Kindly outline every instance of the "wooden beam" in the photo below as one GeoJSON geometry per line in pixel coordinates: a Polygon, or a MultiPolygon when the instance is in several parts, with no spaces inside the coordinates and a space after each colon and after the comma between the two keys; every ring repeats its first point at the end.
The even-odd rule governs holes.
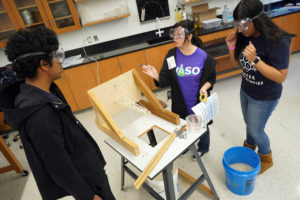
{"type": "MultiPolygon", "coordinates": [[[[192,183],[193,183],[197,180],[184,171],[182,169],[178,168],[178,173],[182,176],[188,181],[192,183]]],[[[208,195],[212,198],[214,198],[214,196],[212,192],[206,185],[202,184],[200,184],[199,189],[206,193],[208,195]]]]}
{"type": "Polygon", "coordinates": [[[92,91],[88,91],[89,96],[91,101],[92,106],[93,105],[95,112],[99,113],[102,117],[110,129],[117,134],[120,138],[124,137],[124,135],[118,126],[114,121],[107,111],[104,108],[96,97],[94,93],[92,91]]]}
{"type": "Polygon", "coordinates": [[[24,171],[21,165],[17,159],[7,145],[3,138],[0,135],[0,150],[4,156],[10,164],[10,165],[6,167],[0,168],[0,174],[9,171],[14,170],[18,173],[22,173],[24,171]]]}
{"type": "Polygon", "coordinates": [[[135,155],[139,155],[140,153],[140,151],[138,145],[132,141],[127,137],[125,136],[121,138],[106,125],[108,124],[103,123],[99,123],[97,119],[95,119],[96,124],[98,128],[109,136],[121,145],[131,152],[135,155]]]}
{"type": "Polygon", "coordinates": [[[140,100],[139,103],[145,107],[152,113],[157,116],[166,120],[176,125],[179,125],[180,123],[180,119],[179,115],[167,110],[163,109],[162,110],[154,108],[150,103],[145,101],[146,100],[140,100]]]}
{"type": "Polygon", "coordinates": [[[158,110],[164,110],[160,102],[159,101],[150,89],[146,84],[141,78],[138,73],[135,69],[132,69],[132,71],[135,83],[140,90],[142,92],[153,107],[158,110]]]}
{"type": "Polygon", "coordinates": [[[144,170],[135,182],[134,181],[135,189],[137,190],[141,187],[144,182],[155,166],[161,158],[172,143],[175,138],[176,138],[176,134],[173,132],[172,134],[168,136],[168,137],[164,143],[158,151],[154,156],[153,158],[148,164],[144,170]]]}

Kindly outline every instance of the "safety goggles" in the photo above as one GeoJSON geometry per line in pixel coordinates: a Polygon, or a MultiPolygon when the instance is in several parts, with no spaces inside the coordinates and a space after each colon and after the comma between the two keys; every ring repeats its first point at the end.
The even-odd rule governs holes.
{"type": "Polygon", "coordinates": [[[252,19],[250,18],[244,18],[246,19],[242,19],[238,21],[234,21],[234,26],[237,30],[242,32],[248,30],[249,26],[249,25],[252,21],[252,19]]]}
{"type": "Polygon", "coordinates": [[[182,27],[180,28],[172,28],[169,30],[169,34],[171,38],[182,39],[183,39],[188,35],[189,31],[186,29],[182,27]]]}
{"type": "Polygon", "coordinates": [[[62,48],[59,50],[54,51],[49,54],[46,52],[34,52],[23,54],[17,57],[13,62],[15,62],[21,59],[28,57],[42,55],[47,55],[47,54],[58,62],[62,64],[63,63],[65,58],[65,54],[62,48]]]}
{"type": "Polygon", "coordinates": [[[242,32],[248,30],[249,26],[250,23],[257,18],[262,14],[264,13],[264,10],[262,10],[259,14],[251,18],[244,18],[238,21],[236,19],[234,22],[234,26],[237,30],[242,32]]]}
{"type": "Polygon", "coordinates": [[[64,62],[65,58],[65,54],[62,48],[59,50],[57,50],[50,53],[50,56],[57,61],[62,64],[64,62]]]}

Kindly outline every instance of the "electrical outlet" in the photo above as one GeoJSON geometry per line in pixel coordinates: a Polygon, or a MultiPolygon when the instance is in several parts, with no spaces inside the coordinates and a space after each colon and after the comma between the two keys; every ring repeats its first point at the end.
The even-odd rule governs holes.
{"type": "Polygon", "coordinates": [[[93,37],[89,36],[87,38],[88,43],[92,43],[92,38],[93,37]]]}
{"type": "Polygon", "coordinates": [[[94,42],[98,41],[98,35],[95,34],[94,36],[93,34],[94,42]]]}

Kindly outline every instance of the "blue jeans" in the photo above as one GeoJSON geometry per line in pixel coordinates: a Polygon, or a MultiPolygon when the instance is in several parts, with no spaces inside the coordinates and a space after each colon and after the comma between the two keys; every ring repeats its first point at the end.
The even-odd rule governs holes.
{"type": "Polygon", "coordinates": [[[270,142],[268,137],[264,130],[267,122],[278,102],[278,100],[265,101],[261,101],[255,100],[248,96],[241,88],[240,95],[240,99],[242,112],[243,116],[246,126],[246,142],[250,145],[258,145],[258,152],[262,154],[266,154],[270,153],[270,142]]]}

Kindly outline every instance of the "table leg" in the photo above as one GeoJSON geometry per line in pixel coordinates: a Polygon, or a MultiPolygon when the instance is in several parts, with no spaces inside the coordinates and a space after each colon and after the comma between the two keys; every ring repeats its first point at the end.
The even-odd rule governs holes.
{"type": "Polygon", "coordinates": [[[125,175],[124,169],[125,163],[125,159],[122,155],[121,160],[121,190],[124,191],[124,189],[125,175]]]}
{"type": "Polygon", "coordinates": [[[194,144],[190,146],[190,151],[191,149],[196,158],[198,164],[201,169],[202,172],[210,188],[212,193],[213,193],[214,197],[214,199],[218,200],[219,198],[212,183],[210,179],[203,163],[196,149],[195,144],[194,144]]]}
{"type": "Polygon", "coordinates": [[[171,162],[163,171],[163,176],[165,191],[166,196],[166,200],[173,200],[177,199],[175,197],[175,193],[173,179],[172,168],[173,170],[173,162],[171,162]]]}

